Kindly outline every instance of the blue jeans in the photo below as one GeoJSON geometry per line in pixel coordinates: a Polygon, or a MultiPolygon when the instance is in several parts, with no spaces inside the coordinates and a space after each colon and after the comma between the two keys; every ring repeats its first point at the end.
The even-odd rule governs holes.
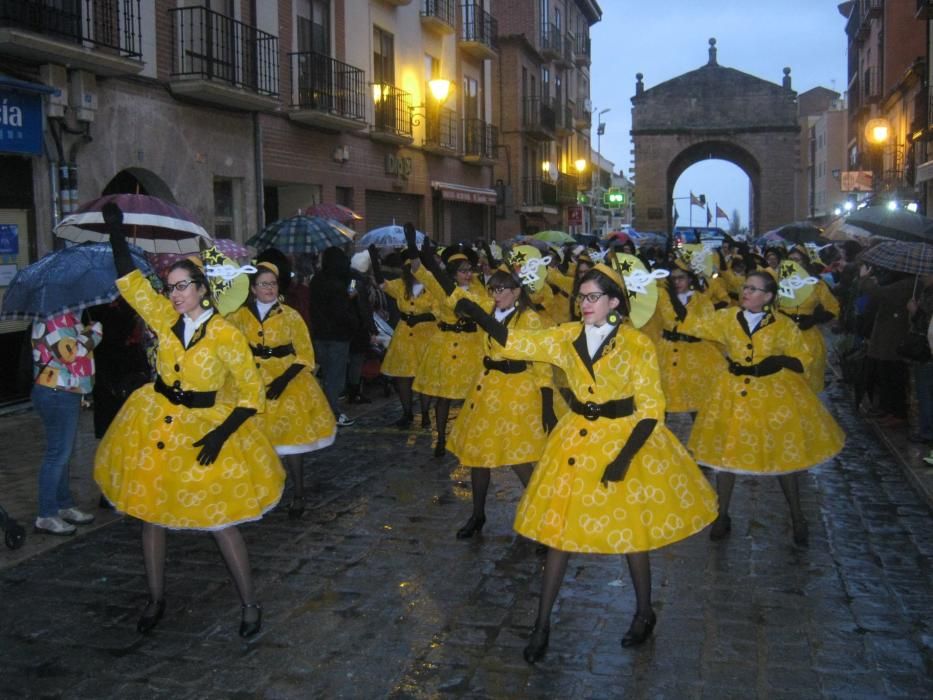
{"type": "Polygon", "coordinates": [[[918,365],[913,367],[915,388],[918,406],[919,419],[918,434],[927,439],[933,439],[933,361],[918,365]]]}
{"type": "Polygon", "coordinates": [[[74,503],[69,490],[70,471],[69,464],[76,438],[81,401],[81,394],[65,391],[55,390],[35,384],[31,393],[32,404],[42,420],[46,436],[46,450],[39,474],[39,517],[50,517],[57,516],[59,510],[73,507],[74,503]]]}
{"type": "Polygon", "coordinates": [[[345,388],[349,354],[349,341],[313,340],[316,360],[321,369],[321,381],[323,390],[333,412],[336,417],[340,414],[337,404],[339,396],[345,388]]]}

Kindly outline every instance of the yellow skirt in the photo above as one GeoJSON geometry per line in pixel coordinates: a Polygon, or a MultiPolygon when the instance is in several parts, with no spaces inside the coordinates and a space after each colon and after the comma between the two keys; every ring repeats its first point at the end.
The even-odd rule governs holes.
{"type": "Polygon", "coordinates": [[[135,391],[120,410],[101,442],[95,455],[94,478],[105,496],[117,510],[147,522],[173,529],[216,530],[243,522],[258,520],[280,500],[285,478],[278,456],[255,416],[246,420],[225,443],[214,463],[204,466],[198,464],[197,456],[201,448],[192,445],[228,417],[232,409],[231,404],[217,404],[212,408],[192,409],[172,404],[149,384],[135,391]]]}
{"type": "Polygon", "coordinates": [[[826,346],[821,329],[817,326],[802,332],[803,341],[813,359],[805,369],[804,376],[814,393],[818,394],[823,391],[824,387],[826,364],[826,346]]]}
{"type": "Polygon", "coordinates": [[[666,402],[666,410],[672,413],[698,411],[709,395],[711,382],[715,381],[719,374],[726,371],[726,361],[715,345],[707,341],[693,342],[675,342],[662,338],[656,342],[663,390],[666,402]]]}
{"type": "Polygon", "coordinates": [[[485,336],[480,331],[468,332],[439,331],[431,336],[418,367],[413,386],[414,391],[433,397],[453,399],[463,399],[467,396],[474,381],[482,366],[483,349],[482,340],[485,336]]]}
{"type": "Polygon", "coordinates": [[[568,413],[553,431],[518,508],[514,528],[522,535],[562,551],[596,553],[629,553],[653,550],[686,538],[707,526],[717,516],[717,499],[714,491],[684,448],[662,423],[657,425],[646,443],[633,459],[624,480],[603,486],[601,480],[604,470],[628,439],[636,423],[635,417],[590,421],[575,413],[568,413]]]}
{"type": "Polygon", "coordinates": [[[396,327],[386,354],[381,365],[382,374],[392,377],[415,377],[429,341],[433,334],[439,332],[435,322],[421,322],[412,327],[405,320],[400,320],[396,327]]]}
{"type": "Polygon", "coordinates": [[[278,399],[266,401],[266,411],[256,416],[279,455],[298,454],[317,450],[332,445],[336,436],[336,421],[325,396],[315,377],[305,368],[291,380],[278,399]]]}

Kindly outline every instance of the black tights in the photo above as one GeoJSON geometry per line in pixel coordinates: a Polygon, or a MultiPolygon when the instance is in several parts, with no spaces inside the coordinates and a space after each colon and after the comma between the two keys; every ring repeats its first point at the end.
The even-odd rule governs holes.
{"type": "Polygon", "coordinates": [[[292,485],[292,502],[302,502],[304,497],[303,470],[302,462],[303,454],[294,454],[292,455],[285,455],[281,457],[287,473],[292,485]]]}
{"type": "Polygon", "coordinates": [[[441,445],[446,443],[446,427],[451,403],[451,399],[437,397],[435,405],[436,426],[438,435],[438,441],[441,445]]]}
{"type": "MultiPolygon", "coordinates": [[[[545,562],[541,594],[535,627],[540,629],[549,627],[552,610],[565,575],[570,553],[549,548],[545,562]]],[[[651,582],[649,552],[638,552],[625,555],[636,596],[636,615],[644,619],[648,618],[652,613],[651,596],[651,582]]]]}
{"type": "MultiPolygon", "coordinates": [[[[799,473],[779,475],[778,480],[789,507],[793,523],[801,524],[804,518],[800,501],[799,482],[799,473]]],[[[735,474],[721,471],[717,475],[716,485],[719,504],[719,514],[727,517],[735,480],[735,474]]]]}
{"type": "MultiPolygon", "coordinates": [[[[413,392],[412,388],[414,379],[411,377],[396,377],[394,380],[395,385],[403,411],[403,415],[408,416],[413,416],[413,392]]],[[[426,415],[429,409],[429,398],[420,393],[419,399],[422,415],[426,415]]]]}
{"type": "MultiPolygon", "coordinates": [[[[241,534],[236,526],[231,526],[212,533],[235,584],[242,604],[256,604],[247,549],[241,534]]],[[[166,548],[166,528],[150,523],[143,523],[142,537],[144,560],[151,603],[147,608],[145,614],[152,614],[153,603],[164,599],[164,572],[166,548]]],[[[257,610],[251,608],[244,612],[244,620],[253,621],[258,614],[257,610]]]]}
{"type": "MultiPolygon", "coordinates": [[[[471,468],[471,477],[473,512],[473,517],[485,517],[485,505],[488,489],[491,479],[491,469],[485,468],[471,468]]],[[[511,466],[524,487],[527,487],[529,481],[532,473],[532,465],[528,464],[511,466]]]]}

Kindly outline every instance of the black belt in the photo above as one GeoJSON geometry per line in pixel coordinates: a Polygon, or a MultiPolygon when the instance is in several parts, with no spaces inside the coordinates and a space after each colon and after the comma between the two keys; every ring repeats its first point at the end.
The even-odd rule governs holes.
{"type": "Polygon", "coordinates": [[[568,299],[570,295],[564,290],[557,285],[552,283],[548,283],[551,288],[553,293],[558,294],[568,299]]]}
{"type": "Polygon", "coordinates": [[[813,321],[815,325],[814,315],[810,314],[790,314],[782,310],[781,309],[780,313],[786,316],[795,322],[798,326],[803,321],[813,321]]]}
{"type": "Polygon", "coordinates": [[[259,357],[267,359],[273,357],[280,358],[295,354],[293,344],[290,343],[272,347],[273,346],[260,345],[256,346],[250,345],[251,350],[253,355],[259,357]]]}
{"type": "Polygon", "coordinates": [[[400,311],[400,319],[412,327],[420,323],[432,321],[435,319],[434,315],[430,313],[412,314],[408,314],[400,311]]]}
{"type": "Polygon", "coordinates": [[[568,389],[561,389],[561,393],[571,410],[591,421],[601,418],[615,419],[629,416],[633,414],[635,409],[634,396],[598,403],[590,401],[585,403],[578,400],[574,394],[568,389]]]}
{"type": "Polygon", "coordinates": [[[450,324],[443,322],[438,322],[438,326],[440,330],[449,332],[460,333],[466,333],[475,332],[477,329],[477,324],[473,321],[460,320],[454,324],[450,324]]]}
{"type": "Polygon", "coordinates": [[[700,342],[703,339],[681,333],[674,331],[670,331],[664,328],[662,335],[664,339],[674,342],[680,342],[695,343],[700,342]]]}
{"type": "Polygon", "coordinates": [[[763,372],[760,368],[760,363],[752,365],[745,365],[735,362],[730,359],[728,362],[729,366],[729,372],[734,375],[741,376],[748,375],[746,376],[764,377],[778,372],[783,368],[779,366],[772,369],[768,369],[763,372]]]}
{"type": "Polygon", "coordinates": [[[214,405],[217,392],[213,391],[209,392],[201,391],[186,391],[181,389],[180,382],[175,382],[173,386],[169,386],[162,380],[161,376],[157,376],[154,385],[154,390],[166,397],[173,404],[178,405],[182,405],[188,408],[209,408],[214,405]]]}
{"type": "Polygon", "coordinates": [[[484,367],[488,370],[492,370],[507,374],[516,374],[525,371],[529,364],[525,361],[513,360],[494,360],[487,356],[484,356],[483,361],[484,367]]]}

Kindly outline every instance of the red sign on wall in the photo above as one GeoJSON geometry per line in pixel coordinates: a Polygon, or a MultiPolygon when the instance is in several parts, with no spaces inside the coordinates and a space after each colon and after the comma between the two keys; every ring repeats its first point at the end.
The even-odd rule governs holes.
{"type": "Polygon", "coordinates": [[[572,206],[567,208],[568,222],[568,226],[583,226],[583,208],[578,206],[572,206]]]}

